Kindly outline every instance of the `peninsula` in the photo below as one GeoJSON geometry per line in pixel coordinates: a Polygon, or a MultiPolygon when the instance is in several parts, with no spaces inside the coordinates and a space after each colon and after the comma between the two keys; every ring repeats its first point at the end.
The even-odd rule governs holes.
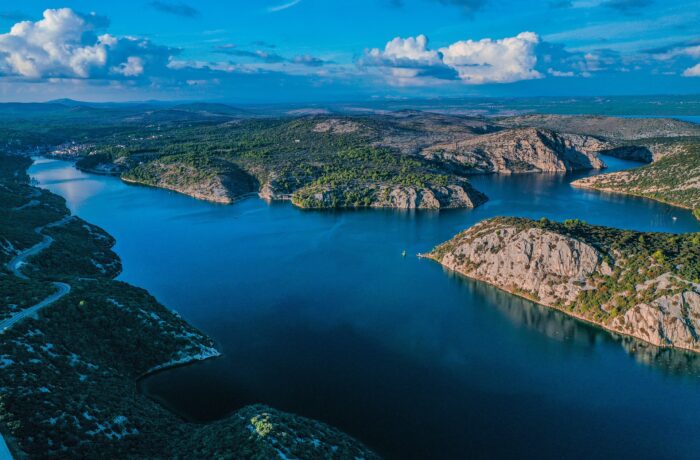
{"type": "Polygon", "coordinates": [[[692,143],[688,142],[680,146],[678,150],[664,156],[650,164],[640,168],[584,178],[573,182],[572,185],[576,187],[592,189],[608,192],[620,193],[648,198],[676,206],[692,210],[695,216],[700,220],[700,140],[692,143]]]}
{"type": "Polygon", "coordinates": [[[684,234],[646,233],[595,226],[574,220],[558,223],[544,219],[537,221],[527,219],[502,217],[482,221],[439,246],[425,256],[462,275],[488,283],[504,290],[602,327],[610,331],[631,336],[661,347],[672,347],[700,352],[700,341],[696,332],[700,326],[700,234],[684,234]]]}

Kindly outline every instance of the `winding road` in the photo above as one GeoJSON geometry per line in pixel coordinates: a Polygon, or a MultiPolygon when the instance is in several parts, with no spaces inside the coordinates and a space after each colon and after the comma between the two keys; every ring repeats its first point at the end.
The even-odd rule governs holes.
{"type": "MultiPolygon", "coordinates": [[[[26,318],[35,316],[38,311],[54,303],[69,293],[71,289],[70,285],[60,282],[54,282],[53,284],[57,289],[57,291],[42,301],[28,308],[16,313],[10,317],[0,321],[0,333],[26,318]]],[[[27,259],[37,254],[50,246],[54,241],[52,237],[44,235],[43,241],[21,252],[8,263],[8,267],[13,274],[21,279],[28,280],[27,276],[21,272],[21,267],[25,264],[27,259]]],[[[44,229],[62,225],[72,219],[72,216],[67,216],[60,220],[35,229],[36,234],[40,234],[44,229]]]]}
{"type": "MultiPolygon", "coordinates": [[[[54,282],[53,284],[57,289],[57,291],[40,302],[28,308],[16,313],[10,317],[0,321],[0,335],[14,325],[29,317],[33,317],[42,309],[54,303],[66,295],[71,291],[71,285],[60,282],[54,282]]],[[[19,278],[25,280],[30,279],[21,272],[21,267],[25,264],[27,259],[37,254],[50,246],[54,241],[52,237],[45,234],[43,240],[39,243],[21,252],[8,263],[8,267],[13,274],[19,278]]],[[[12,460],[13,456],[3,436],[0,433],[0,460],[12,460]]],[[[60,220],[34,229],[37,234],[41,234],[44,229],[62,225],[72,219],[72,216],[67,216],[60,220]]]]}
{"type": "Polygon", "coordinates": [[[71,289],[71,286],[65,283],[55,282],[52,284],[58,289],[55,293],[33,306],[25,309],[2,321],[0,321],[0,333],[4,332],[7,329],[26,318],[35,316],[38,311],[54,303],[69,293],[71,289]]]}

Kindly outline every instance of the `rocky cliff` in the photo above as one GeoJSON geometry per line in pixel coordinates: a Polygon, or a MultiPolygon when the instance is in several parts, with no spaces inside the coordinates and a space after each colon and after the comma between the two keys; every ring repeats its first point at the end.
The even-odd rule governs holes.
{"type": "Polygon", "coordinates": [[[432,145],[422,151],[422,155],[431,160],[445,161],[467,167],[477,172],[515,173],[522,172],[558,172],[605,168],[604,164],[597,156],[598,149],[604,149],[603,143],[593,138],[571,135],[563,136],[547,130],[531,128],[522,128],[501,131],[455,142],[432,145]]]}
{"type": "Polygon", "coordinates": [[[479,223],[438,247],[427,255],[449,269],[565,312],[571,315],[597,324],[609,330],[635,337],[658,346],[682,348],[700,352],[700,286],[697,282],[700,271],[700,236],[633,232],[592,226],[578,221],[559,223],[510,218],[496,218],[479,223]]]}
{"type": "Polygon", "coordinates": [[[337,187],[312,186],[304,188],[294,193],[291,199],[294,204],[303,208],[323,208],[356,207],[414,209],[474,208],[487,201],[487,196],[473,188],[467,181],[445,185],[427,184],[420,186],[412,185],[372,184],[353,184],[349,186],[337,187]]]}
{"type": "Polygon", "coordinates": [[[257,192],[257,183],[255,179],[234,165],[224,162],[216,162],[212,164],[202,164],[189,161],[173,156],[152,161],[138,166],[122,175],[122,179],[127,182],[157,187],[175,191],[199,199],[216,203],[229,204],[248,194],[257,192]]]}

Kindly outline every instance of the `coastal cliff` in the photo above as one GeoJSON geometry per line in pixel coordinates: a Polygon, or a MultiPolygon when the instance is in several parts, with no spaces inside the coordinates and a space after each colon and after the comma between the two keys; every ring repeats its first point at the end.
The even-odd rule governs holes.
{"type": "Polygon", "coordinates": [[[449,269],[598,325],[608,330],[631,336],[661,347],[674,347],[700,352],[700,339],[697,333],[700,327],[700,234],[679,235],[635,232],[589,225],[579,221],[568,221],[561,223],[514,218],[493,218],[475,225],[425,255],[449,269]]]}
{"type": "Polygon", "coordinates": [[[487,197],[469,185],[466,180],[461,183],[442,185],[424,184],[426,185],[354,184],[350,187],[336,188],[317,186],[308,187],[294,193],[291,201],[296,205],[303,208],[369,207],[373,208],[426,209],[473,208],[487,201],[487,197]]]}
{"type": "Polygon", "coordinates": [[[231,163],[205,157],[197,157],[190,155],[176,155],[163,157],[157,160],[140,165],[122,174],[121,178],[126,182],[162,188],[178,192],[202,200],[224,204],[230,204],[248,194],[257,192],[257,184],[255,179],[231,163]]]}
{"type": "Polygon", "coordinates": [[[451,143],[437,144],[423,150],[422,154],[430,160],[454,163],[482,172],[512,173],[525,172],[561,172],[591,169],[601,169],[606,166],[598,157],[596,152],[604,148],[596,139],[583,136],[573,135],[564,136],[551,131],[533,128],[522,128],[501,131],[451,143]]]}

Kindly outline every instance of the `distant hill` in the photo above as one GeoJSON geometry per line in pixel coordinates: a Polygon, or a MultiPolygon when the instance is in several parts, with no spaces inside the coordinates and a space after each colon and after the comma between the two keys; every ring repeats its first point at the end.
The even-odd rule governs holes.
{"type": "Polygon", "coordinates": [[[169,108],[172,110],[178,110],[202,113],[206,113],[220,115],[243,116],[251,113],[243,109],[220,103],[212,103],[196,102],[194,103],[177,104],[169,108]]]}

